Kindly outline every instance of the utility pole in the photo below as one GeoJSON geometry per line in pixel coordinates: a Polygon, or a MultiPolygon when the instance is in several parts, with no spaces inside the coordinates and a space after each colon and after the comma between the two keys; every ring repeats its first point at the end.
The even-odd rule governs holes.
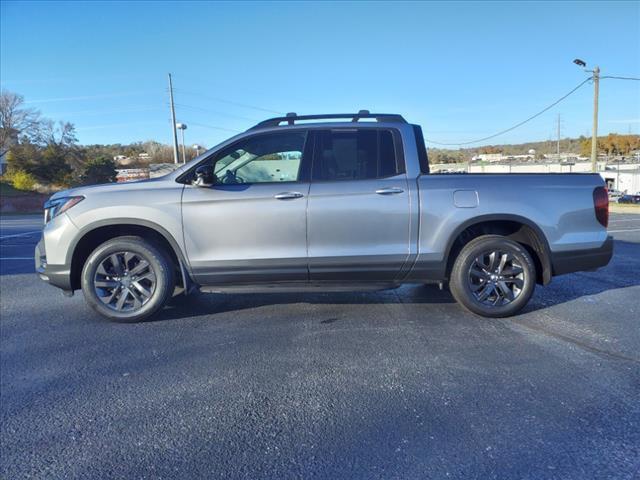
{"type": "Polygon", "coordinates": [[[560,130],[561,114],[558,114],[557,121],[557,145],[556,152],[558,160],[560,160],[560,130]]]}
{"type": "Polygon", "coordinates": [[[174,104],[173,95],[173,91],[171,74],[169,72],[168,76],[169,86],[170,102],[170,106],[172,122],[172,130],[174,153],[174,163],[177,164],[179,163],[178,150],[178,141],[176,127],[176,121],[174,104]]]}
{"type": "Polygon", "coordinates": [[[599,89],[600,69],[596,65],[593,71],[594,93],[593,127],[592,134],[591,154],[592,172],[597,172],[597,138],[598,116],[598,105],[599,89]]]}

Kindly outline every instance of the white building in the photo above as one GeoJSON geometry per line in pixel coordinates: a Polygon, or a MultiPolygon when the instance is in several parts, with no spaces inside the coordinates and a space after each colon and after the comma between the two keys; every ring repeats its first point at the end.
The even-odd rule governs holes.
{"type": "MultiPolygon", "coordinates": [[[[508,173],[591,173],[591,161],[583,161],[573,162],[569,161],[559,162],[511,162],[503,161],[499,163],[493,162],[489,164],[472,163],[435,164],[430,166],[431,173],[482,173],[486,174],[499,173],[503,174],[508,173]]],[[[640,163],[620,163],[618,168],[618,164],[602,160],[597,163],[598,171],[605,181],[608,189],[613,189],[632,194],[640,192],[640,163]]]]}

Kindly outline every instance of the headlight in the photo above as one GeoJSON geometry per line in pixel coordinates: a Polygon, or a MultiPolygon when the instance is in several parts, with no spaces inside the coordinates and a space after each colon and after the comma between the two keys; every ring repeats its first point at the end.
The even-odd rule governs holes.
{"type": "Polygon", "coordinates": [[[69,197],[63,197],[47,201],[44,206],[45,212],[45,223],[49,222],[52,219],[68,210],[77,204],[85,198],[84,196],[73,196],[69,197]]]}

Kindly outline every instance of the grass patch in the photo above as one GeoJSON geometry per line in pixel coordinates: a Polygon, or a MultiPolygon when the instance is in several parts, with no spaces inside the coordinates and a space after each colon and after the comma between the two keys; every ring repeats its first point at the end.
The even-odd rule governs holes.
{"type": "Polygon", "coordinates": [[[640,214],[640,204],[620,204],[611,202],[609,206],[610,212],[617,213],[631,213],[640,214]]]}

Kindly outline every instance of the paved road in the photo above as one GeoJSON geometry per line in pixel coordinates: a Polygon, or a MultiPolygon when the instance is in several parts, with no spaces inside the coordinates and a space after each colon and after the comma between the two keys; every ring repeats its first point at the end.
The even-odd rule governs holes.
{"type": "Polygon", "coordinates": [[[13,217],[2,218],[0,261],[1,314],[0,377],[1,401],[0,478],[332,478],[470,478],[537,479],[638,478],[640,458],[640,215],[613,215],[610,229],[617,238],[613,262],[602,271],[558,277],[549,287],[539,288],[525,313],[511,320],[488,321],[463,312],[446,293],[431,287],[409,286],[391,292],[356,294],[203,295],[183,305],[167,309],[156,321],[135,325],[109,324],[85,307],[81,294],[70,299],[34,278],[31,257],[41,219],[13,217]]]}

